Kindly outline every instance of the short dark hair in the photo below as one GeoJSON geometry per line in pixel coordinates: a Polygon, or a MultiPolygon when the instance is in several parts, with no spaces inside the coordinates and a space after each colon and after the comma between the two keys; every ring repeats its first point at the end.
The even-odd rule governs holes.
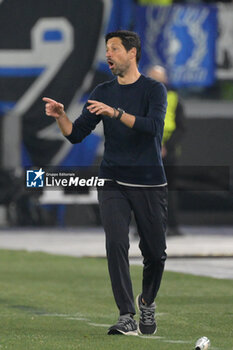
{"type": "Polygon", "coordinates": [[[119,37],[121,40],[123,45],[127,52],[133,48],[134,47],[135,47],[137,51],[136,58],[137,65],[141,57],[141,44],[140,39],[137,33],[131,31],[123,30],[119,30],[117,31],[108,33],[105,37],[105,42],[107,43],[108,40],[114,37],[119,37]]]}

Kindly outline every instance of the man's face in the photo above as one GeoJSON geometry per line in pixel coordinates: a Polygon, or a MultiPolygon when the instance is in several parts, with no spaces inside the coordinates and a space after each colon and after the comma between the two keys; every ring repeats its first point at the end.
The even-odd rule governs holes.
{"type": "Polygon", "coordinates": [[[107,61],[109,65],[109,68],[114,75],[123,77],[128,70],[132,62],[132,54],[131,49],[127,52],[121,41],[122,40],[118,37],[113,37],[107,41],[106,48],[106,55],[107,61]]]}

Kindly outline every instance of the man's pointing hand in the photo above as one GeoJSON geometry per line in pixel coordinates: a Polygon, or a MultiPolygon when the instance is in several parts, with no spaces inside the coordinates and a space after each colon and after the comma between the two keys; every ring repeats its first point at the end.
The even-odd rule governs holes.
{"type": "Polygon", "coordinates": [[[52,99],[45,97],[42,99],[45,103],[46,101],[45,108],[45,112],[47,116],[51,116],[58,119],[59,118],[65,115],[64,109],[64,105],[52,99]]]}

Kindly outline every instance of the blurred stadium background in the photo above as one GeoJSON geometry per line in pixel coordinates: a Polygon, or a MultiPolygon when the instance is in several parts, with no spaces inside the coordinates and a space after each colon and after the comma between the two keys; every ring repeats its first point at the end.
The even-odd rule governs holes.
{"type": "Polygon", "coordinates": [[[84,193],[70,193],[61,189],[52,192],[44,188],[29,191],[26,187],[26,169],[52,169],[56,167],[67,169],[73,166],[98,166],[103,152],[103,131],[100,125],[82,144],[72,145],[61,136],[55,122],[50,118],[44,116],[44,105],[40,99],[45,95],[62,102],[73,121],[79,114],[90,91],[99,83],[112,78],[105,62],[104,36],[106,32],[121,29],[135,30],[140,34],[142,41],[142,59],[140,65],[140,71],[144,74],[151,65],[159,64],[166,67],[172,85],[182,97],[187,118],[187,130],[182,142],[181,154],[179,160],[178,197],[179,221],[181,225],[190,226],[200,225],[220,227],[227,226],[233,230],[233,5],[231,1],[217,2],[213,1],[127,0],[56,0],[56,4],[45,0],[34,2],[27,0],[1,0],[0,6],[0,228],[35,227],[62,227],[101,226],[95,192],[91,190],[84,193]]]}

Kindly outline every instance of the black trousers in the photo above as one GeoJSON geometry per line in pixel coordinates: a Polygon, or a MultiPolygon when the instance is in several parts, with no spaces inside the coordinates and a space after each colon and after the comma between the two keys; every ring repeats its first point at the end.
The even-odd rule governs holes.
{"type": "Polygon", "coordinates": [[[107,182],[103,188],[98,190],[98,195],[101,217],[106,236],[106,247],[109,272],[114,296],[121,315],[128,313],[135,314],[134,300],[129,268],[129,261],[128,257],[129,245],[129,226],[131,218],[131,210],[133,211],[137,225],[140,241],[139,246],[143,256],[143,269],[142,296],[149,305],[154,301],[160,286],[166,258],[166,241],[165,236],[167,221],[167,188],[163,187],[147,188],[143,187],[133,188],[128,186],[120,185],[114,182],[107,182]]]}

